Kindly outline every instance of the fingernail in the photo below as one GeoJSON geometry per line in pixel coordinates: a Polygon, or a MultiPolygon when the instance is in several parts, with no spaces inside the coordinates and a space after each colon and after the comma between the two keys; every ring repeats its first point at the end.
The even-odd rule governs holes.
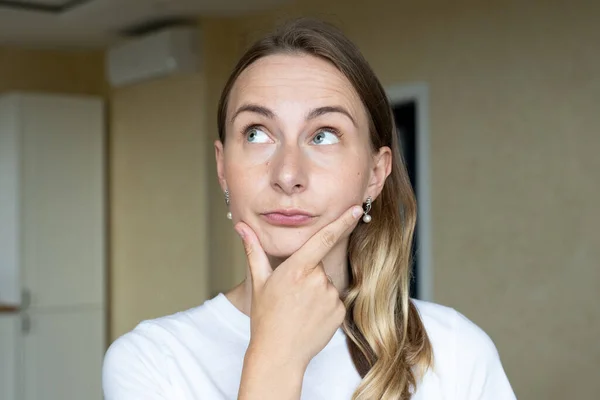
{"type": "Polygon", "coordinates": [[[357,206],[353,208],[352,213],[353,217],[356,218],[357,218],[363,214],[363,209],[357,206]]]}

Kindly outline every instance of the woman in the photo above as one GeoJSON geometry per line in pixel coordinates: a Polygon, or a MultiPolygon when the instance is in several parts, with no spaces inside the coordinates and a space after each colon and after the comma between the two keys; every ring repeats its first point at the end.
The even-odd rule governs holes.
{"type": "Polygon", "coordinates": [[[245,246],[248,262],[247,279],[235,288],[185,312],[143,323],[116,341],[107,352],[104,368],[104,389],[107,400],[152,399],[328,399],[515,399],[491,339],[479,328],[453,309],[409,298],[410,254],[416,215],[415,200],[399,150],[392,114],[383,88],[356,47],[335,28],[317,21],[298,19],[256,43],[239,61],[222,93],[218,115],[219,139],[215,144],[219,180],[230,211],[228,215],[245,246]]]}

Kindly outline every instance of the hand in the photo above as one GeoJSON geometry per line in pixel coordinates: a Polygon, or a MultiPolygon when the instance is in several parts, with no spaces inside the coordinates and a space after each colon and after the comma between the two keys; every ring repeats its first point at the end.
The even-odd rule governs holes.
{"type": "Polygon", "coordinates": [[[246,252],[252,281],[251,326],[251,338],[248,352],[271,358],[273,362],[288,363],[305,368],[313,357],[324,348],[345,318],[346,310],[338,292],[325,273],[322,260],[344,235],[348,231],[354,228],[358,219],[363,214],[361,206],[354,206],[333,222],[321,229],[274,271],[256,235],[249,226],[242,222],[236,224],[236,230],[242,238],[246,252]]]}

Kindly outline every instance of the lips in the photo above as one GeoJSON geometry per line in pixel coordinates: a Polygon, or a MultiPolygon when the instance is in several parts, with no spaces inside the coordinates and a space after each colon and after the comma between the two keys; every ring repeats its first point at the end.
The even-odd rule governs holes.
{"type": "Polygon", "coordinates": [[[271,211],[261,214],[264,219],[269,223],[273,225],[282,226],[300,226],[308,224],[315,218],[315,216],[305,211],[297,209],[288,209],[284,210],[275,210],[271,211]]]}

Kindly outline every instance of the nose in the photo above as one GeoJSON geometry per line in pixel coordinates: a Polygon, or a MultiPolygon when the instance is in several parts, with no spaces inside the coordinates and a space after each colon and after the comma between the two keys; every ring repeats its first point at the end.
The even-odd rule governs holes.
{"type": "Polygon", "coordinates": [[[289,195],[303,192],[306,188],[307,184],[307,168],[306,161],[303,156],[302,151],[297,145],[288,144],[278,149],[272,160],[271,169],[271,186],[277,191],[289,195]]]}

